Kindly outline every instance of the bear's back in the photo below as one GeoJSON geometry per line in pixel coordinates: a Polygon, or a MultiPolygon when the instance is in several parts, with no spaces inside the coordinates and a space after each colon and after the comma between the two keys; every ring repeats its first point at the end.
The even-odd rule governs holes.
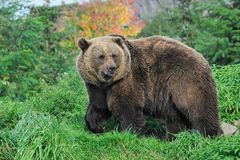
{"type": "Polygon", "coordinates": [[[136,60],[140,66],[138,67],[146,67],[150,68],[154,72],[167,72],[175,70],[182,70],[192,72],[196,72],[195,74],[210,72],[210,67],[208,63],[202,55],[193,49],[182,43],[176,40],[162,36],[154,36],[150,37],[133,40],[130,41],[134,48],[132,52],[131,51],[132,57],[132,61],[136,60]],[[142,64],[145,63],[146,65],[142,64]]]}

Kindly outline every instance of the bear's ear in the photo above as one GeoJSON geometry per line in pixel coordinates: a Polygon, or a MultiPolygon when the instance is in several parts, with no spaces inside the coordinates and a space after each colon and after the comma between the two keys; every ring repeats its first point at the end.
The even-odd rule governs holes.
{"type": "Polygon", "coordinates": [[[90,46],[90,42],[84,38],[80,37],[77,42],[79,48],[83,51],[88,50],[86,49],[90,46]]]}
{"type": "Polygon", "coordinates": [[[123,44],[124,43],[122,38],[120,37],[114,37],[113,40],[113,42],[117,43],[119,46],[122,46],[123,44]]]}
{"type": "Polygon", "coordinates": [[[113,42],[117,43],[120,47],[125,48],[122,46],[125,46],[129,49],[133,48],[132,47],[131,43],[126,39],[124,37],[120,36],[121,37],[113,37],[112,41],[113,39],[113,42]]]}

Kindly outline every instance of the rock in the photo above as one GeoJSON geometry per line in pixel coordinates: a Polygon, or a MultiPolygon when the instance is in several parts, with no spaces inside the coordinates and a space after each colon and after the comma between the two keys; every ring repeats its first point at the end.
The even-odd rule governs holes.
{"type": "Polygon", "coordinates": [[[135,7],[138,9],[139,15],[142,18],[149,18],[153,17],[159,13],[160,12],[165,10],[162,8],[170,8],[172,9],[177,7],[177,2],[174,1],[176,0],[137,0],[135,4],[135,7]]]}
{"type": "Polygon", "coordinates": [[[228,123],[224,122],[222,122],[221,125],[222,131],[223,129],[224,136],[230,136],[236,134],[238,132],[238,128],[228,123]]]}
{"type": "MultiPolygon", "coordinates": [[[[163,9],[172,9],[176,8],[179,4],[179,1],[177,0],[137,0],[134,5],[137,9],[140,17],[141,18],[148,20],[155,16],[160,12],[166,11],[163,9]]],[[[209,0],[192,0],[192,2],[196,2],[205,3],[209,0]]]]}
{"type": "Polygon", "coordinates": [[[235,122],[234,120],[234,125],[238,127],[240,127],[240,120],[236,120],[235,122]]]}

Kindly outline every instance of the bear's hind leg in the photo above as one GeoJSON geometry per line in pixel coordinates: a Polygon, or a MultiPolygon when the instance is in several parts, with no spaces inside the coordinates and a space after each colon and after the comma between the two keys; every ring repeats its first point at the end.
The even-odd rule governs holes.
{"type": "Polygon", "coordinates": [[[217,104],[217,98],[216,89],[213,80],[209,77],[198,77],[199,81],[195,80],[196,78],[186,76],[182,76],[181,83],[175,81],[171,83],[171,92],[172,100],[176,107],[189,121],[193,129],[198,131],[204,136],[215,136],[220,134],[221,132],[218,109],[217,104]]]}
{"type": "Polygon", "coordinates": [[[176,108],[183,113],[190,123],[192,127],[191,129],[197,130],[198,131],[204,136],[215,136],[221,134],[221,130],[219,122],[219,118],[216,99],[215,96],[211,97],[211,95],[201,95],[201,91],[200,91],[194,95],[187,95],[183,93],[182,95],[186,95],[185,97],[183,96],[173,97],[174,99],[174,103],[176,104],[176,108]]]}
{"type": "Polygon", "coordinates": [[[172,107],[169,108],[172,108],[168,110],[171,110],[170,113],[168,111],[168,115],[167,115],[165,120],[166,126],[167,135],[166,136],[167,140],[173,140],[175,138],[175,134],[179,133],[180,132],[191,128],[191,127],[188,121],[176,108],[172,107]]]}
{"type": "Polygon", "coordinates": [[[217,120],[216,122],[216,117],[219,115],[215,115],[215,116],[211,118],[211,116],[210,116],[206,114],[207,115],[199,116],[201,117],[197,116],[192,116],[190,117],[191,121],[193,127],[191,127],[195,130],[199,131],[202,135],[206,137],[207,136],[216,136],[222,134],[222,131],[220,127],[219,128],[219,124],[217,120]]]}

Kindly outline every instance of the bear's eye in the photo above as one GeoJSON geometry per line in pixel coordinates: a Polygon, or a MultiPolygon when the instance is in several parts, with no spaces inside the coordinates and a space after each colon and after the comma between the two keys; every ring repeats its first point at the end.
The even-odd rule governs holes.
{"type": "Polygon", "coordinates": [[[102,60],[106,57],[103,55],[99,55],[98,58],[102,60]]]}

